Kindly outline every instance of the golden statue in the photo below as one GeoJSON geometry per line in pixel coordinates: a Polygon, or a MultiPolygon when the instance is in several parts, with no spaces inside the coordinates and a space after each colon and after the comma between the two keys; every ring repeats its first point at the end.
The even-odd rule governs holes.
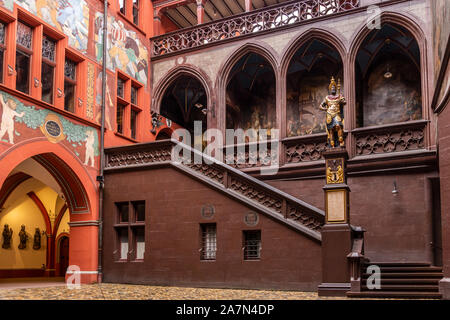
{"type": "Polygon", "coordinates": [[[329,95],[326,96],[320,106],[319,105],[319,109],[327,112],[326,118],[327,136],[328,145],[335,148],[338,144],[341,148],[345,146],[344,135],[344,126],[343,107],[346,103],[345,98],[341,95],[340,90],[340,80],[338,80],[338,84],[336,84],[334,77],[332,77],[329,87],[329,95]]]}

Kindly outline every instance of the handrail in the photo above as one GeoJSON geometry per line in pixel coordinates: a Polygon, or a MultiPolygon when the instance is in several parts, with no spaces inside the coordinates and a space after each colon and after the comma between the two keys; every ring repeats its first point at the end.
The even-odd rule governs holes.
{"type": "Polygon", "coordinates": [[[296,0],[258,9],[250,12],[235,15],[218,20],[196,26],[186,28],[162,35],[151,38],[152,44],[152,49],[151,56],[156,57],[171,53],[198,47],[232,38],[269,30],[332,14],[340,13],[360,7],[360,0],[304,0],[300,1],[296,0]]]}
{"type": "Polygon", "coordinates": [[[109,171],[156,165],[171,165],[200,177],[238,198],[254,205],[274,217],[288,222],[293,226],[314,238],[320,240],[320,230],[324,222],[324,211],[271,186],[226,164],[174,139],[109,148],[105,150],[106,155],[105,172],[109,171]],[[203,161],[199,164],[183,161],[181,153],[191,159],[198,157],[203,161]]]}

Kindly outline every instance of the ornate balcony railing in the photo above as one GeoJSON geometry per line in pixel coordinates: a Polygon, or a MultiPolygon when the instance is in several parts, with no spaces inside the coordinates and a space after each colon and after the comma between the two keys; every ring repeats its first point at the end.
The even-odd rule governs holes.
{"type": "Polygon", "coordinates": [[[193,27],[187,28],[152,38],[152,57],[155,57],[184,50],[195,48],[232,38],[274,29],[290,25],[304,21],[332,14],[343,12],[357,8],[360,4],[360,0],[305,0],[301,1],[294,1],[264,8],[259,9],[248,13],[241,14],[193,27]]]}

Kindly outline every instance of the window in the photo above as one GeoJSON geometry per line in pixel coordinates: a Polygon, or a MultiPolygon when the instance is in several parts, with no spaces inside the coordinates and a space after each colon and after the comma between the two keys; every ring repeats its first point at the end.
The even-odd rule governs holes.
{"type": "Polygon", "coordinates": [[[55,62],[56,48],[56,42],[44,35],[42,42],[42,61],[41,76],[42,96],[42,100],[48,103],[52,104],[53,102],[54,72],[56,64],[55,62]]]}
{"type": "Polygon", "coordinates": [[[129,21],[138,26],[139,26],[140,20],[139,14],[140,16],[141,1],[137,0],[118,0],[120,13],[126,17],[129,21]]]}
{"type": "Polygon", "coordinates": [[[118,209],[119,213],[119,221],[120,223],[124,223],[129,222],[129,207],[128,202],[124,202],[126,203],[121,203],[117,204],[118,209]]]}
{"type": "Polygon", "coordinates": [[[125,83],[123,79],[119,78],[117,80],[117,95],[122,98],[124,98],[124,89],[125,83]]]}
{"type": "Polygon", "coordinates": [[[117,132],[121,134],[123,134],[123,120],[124,110],[126,107],[126,106],[119,104],[117,106],[116,123],[117,121],[117,132]]]}
{"type": "Polygon", "coordinates": [[[15,66],[16,72],[16,89],[24,93],[29,94],[30,90],[30,75],[31,67],[32,45],[32,37],[33,29],[27,25],[19,21],[17,24],[16,47],[16,62],[15,66]]]}
{"type": "Polygon", "coordinates": [[[261,243],[261,231],[259,230],[253,230],[249,231],[245,231],[243,232],[244,240],[243,238],[244,252],[244,260],[256,260],[260,259],[261,243]]]}
{"type": "Polygon", "coordinates": [[[125,1],[127,0],[119,0],[119,4],[120,12],[125,15],[126,13],[126,5],[125,1]]]}
{"type": "Polygon", "coordinates": [[[126,228],[122,228],[124,229],[119,229],[120,249],[120,260],[127,260],[128,258],[129,244],[128,233],[128,229],[126,228]]]}
{"type": "Polygon", "coordinates": [[[145,221],[145,202],[141,201],[139,202],[134,202],[133,204],[135,215],[136,221],[145,221]]]}
{"type": "Polygon", "coordinates": [[[67,58],[65,59],[64,74],[64,108],[66,111],[73,112],[75,111],[75,106],[76,84],[76,71],[77,63],[67,58]]]}
{"type": "Polygon", "coordinates": [[[133,0],[133,23],[137,25],[139,25],[139,0],[133,0]]]}
{"type": "Polygon", "coordinates": [[[216,224],[201,224],[201,260],[215,260],[216,258],[217,245],[216,236],[216,224]]]}
{"type": "Polygon", "coordinates": [[[4,52],[6,48],[6,40],[5,42],[6,34],[6,25],[0,22],[0,83],[3,83],[4,62],[4,52]]]}
{"type": "Polygon", "coordinates": [[[116,115],[117,133],[129,137],[135,141],[138,137],[138,122],[141,109],[139,106],[140,101],[139,96],[141,85],[122,74],[118,74],[117,81],[117,104],[116,115]]]}
{"type": "Polygon", "coordinates": [[[116,209],[116,221],[114,228],[116,232],[117,242],[116,255],[115,259],[119,261],[142,260],[144,259],[145,247],[145,201],[134,201],[132,202],[123,202],[115,203],[116,209]]]}

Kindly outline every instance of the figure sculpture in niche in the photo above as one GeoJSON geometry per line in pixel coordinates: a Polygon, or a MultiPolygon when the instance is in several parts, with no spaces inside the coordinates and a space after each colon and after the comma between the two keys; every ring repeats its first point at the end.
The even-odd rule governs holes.
{"type": "Polygon", "coordinates": [[[36,228],[34,236],[33,249],[35,250],[39,250],[41,247],[41,238],[40,229],[38,228],[36,228]]]}
{"type": "Polygon", "coordinates": [[[20,249],[24,249],[26,248],[26,244],[28,239],[28,236],[25,230],[25,225],[22,225],[21,227],[21,231],[19,233],[20,242],[18,248],[20,249]]]}
{"type": "Polygon", "coordinates": [[[340,90],[340,83],[339,79],[337,86],[334,77],[332,77],[329,87],[329,95],[326,96],[323,101],[319,107],[319,109],[327,112],[326,117],[327,139],[329,147],[330,146],[333,148],[338,146],[343,147],[345,146],[344,135],[343,129],[344,125],[343,108],[346,103],[345,98],[341,95],[340,90]]]}
{"type": "Polygon", "coordinates": [[[5,249],[10,249],[11,245],[11,241],[13,232],[12,228],[10,228],[8,224],[5,224],[4,227],[3,234],[2,232],[3,237],[3,241],[2,248],[5,249]]]}

